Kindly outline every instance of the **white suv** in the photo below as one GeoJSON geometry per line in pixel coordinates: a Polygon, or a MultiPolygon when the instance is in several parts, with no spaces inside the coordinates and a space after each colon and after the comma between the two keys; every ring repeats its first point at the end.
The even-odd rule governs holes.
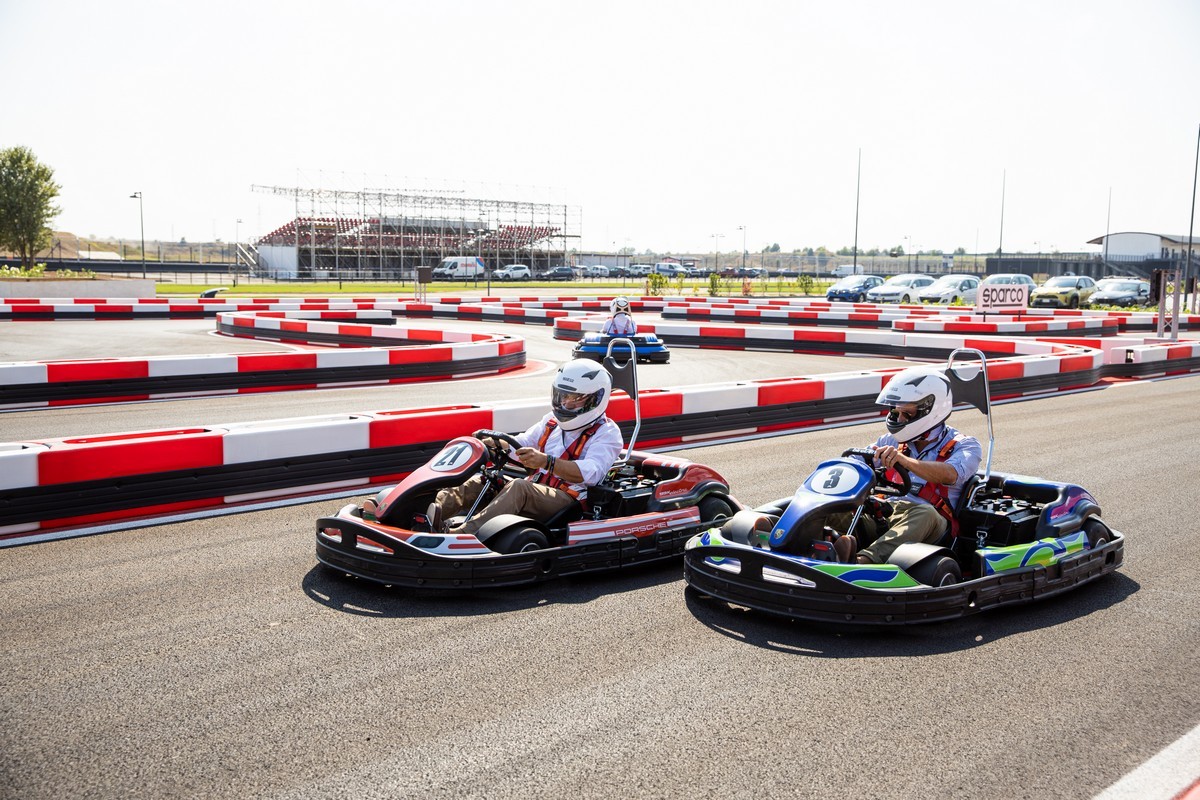
{"type": "Polygon", "coordinates": [[[531,272],[528,266],[521,264],[510,264],[498,270],[493,274],[493,278],[500,280],[528,280],[532,277],[531,272]]]}

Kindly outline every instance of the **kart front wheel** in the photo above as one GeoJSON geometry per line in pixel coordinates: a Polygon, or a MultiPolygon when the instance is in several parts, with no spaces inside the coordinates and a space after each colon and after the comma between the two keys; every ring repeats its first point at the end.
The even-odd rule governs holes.
{"type": "Polygon", "coordinates": [[[1085,519],[1082,525],[1083,530],[1087,538],[1088,544],[1090,549],[1101,547],[1107,543],[1111,537],[1111,533],[1108,527],[1100,518],[1092,516],[1085,519]]]}
{"type": "Polygon", "coordinates": [[[731,505],[720,497],[710,496],[702,499],[698,506],[701,521],[718,525],[724,520],[729,518],[734,514],[731,505]]]}
{"type": "Polygon", "coordinates": [[[532,527],[518,527],[496,536],[495,543],[489,545],[496,551],[505,554],[525,553],[545,549],[549,546],[548,540],[544,533],[532,527]]]}
{"type": "Polygon", "coordinates": [[[910,572],[910,576],[922,584],[936,588],[960,583],[962,578],[961,570],[958,564],[953,558],[945,556],[936,559],[932,558],[922,562],[910,572]]]}

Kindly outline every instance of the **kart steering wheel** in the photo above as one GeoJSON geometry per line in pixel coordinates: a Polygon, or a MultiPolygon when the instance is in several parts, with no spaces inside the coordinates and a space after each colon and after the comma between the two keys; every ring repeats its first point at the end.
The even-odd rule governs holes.
{"type": "Polygon", "coordinates": [[[513,452],[523,446],[516,438],[506,433],[488,429],[480,429],[471,434],[475,438],[479,439],[490,438],[495,442],[509,445],[508,449],[500,447],[499,443],[494,447],[488,448],[493,463],[502,466],[512,464],[528,473],[533,472],[513,456],[513,452]]]}
{"type": "Polygon", "coordinates": [[[876,490],[883,494],[893,496],[905,496],[910,493],[912,486],[910,473],[908,469],[898,464],[892,468],[899,477],[900,481],[893,481],[888,476],[889,469],[874,462],[875,452],[872,448],[849,448],[842,453],[842,457],[854,455],[863,458],[866,462],[867,466],[873,469],[876,481],[876,490]]]}

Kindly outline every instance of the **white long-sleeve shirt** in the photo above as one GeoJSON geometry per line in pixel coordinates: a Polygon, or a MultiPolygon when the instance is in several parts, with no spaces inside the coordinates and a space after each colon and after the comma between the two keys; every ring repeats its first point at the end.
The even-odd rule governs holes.
{"type": "MultiPolygon", "coordinates": [[[[586,495],[586,486],[601,482],[618,456],[623,446],[623,439],[619,425],[605,416],[604,422],[586,442],[578,459],[573,462],[578,466],[583,477],[583,484],[571,484],[571,488],[578,493],[581,499],[586,495]]],[[[590,425],[571,431],[564,431],[560,423],[548,438],[543,450],[547,455],[558,458],[569,448],[590,425]]],[[[543,418],[515,438],[524,447],[536,447],[553,413],[547,413],[543,418]]],[[[539,474],[546,470],[538,470],[539,474]]]]}

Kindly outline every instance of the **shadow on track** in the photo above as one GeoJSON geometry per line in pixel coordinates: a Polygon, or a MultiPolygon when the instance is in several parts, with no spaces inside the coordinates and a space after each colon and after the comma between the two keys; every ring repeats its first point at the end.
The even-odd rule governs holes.
{"type": "Polygon", "coordinates": [[[966,650],[1016,634],[1064,624],[1116,605],[1140,589],[1140,584],[1124,574],[1118,572],[1064,594],[1041,601],[989,610],[956,620],[903,626],[859,625],[840,626],[836,624],[789,619],[731,605],[688,589],[684,592],[687,605],[694,617],[712,631],[759,648],[808,657],[856,658],[910,657],[966,650]]]}
{"type": "Polygon", "coordinates": [[[681,567],[678,561],[640,565],[521,586],[474,590],[425,590],[385,586],[345,575],[317,563],[302,579],[302,588],[309,598],[329,608],[355,615],[384,618],[415,618],[457,616],[476,616],[498,614],[545,605],[586,603],[602,596],[639,590],[681,580],[681,567]]]}

